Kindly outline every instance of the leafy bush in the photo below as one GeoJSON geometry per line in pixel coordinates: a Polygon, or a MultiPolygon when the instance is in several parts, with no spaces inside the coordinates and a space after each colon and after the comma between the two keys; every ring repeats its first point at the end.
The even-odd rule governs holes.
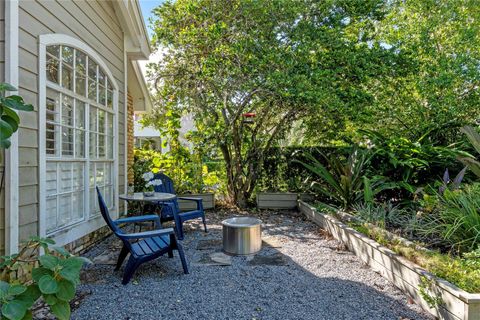
{"type": "Polygon", "coordinates": [[[41,297],[49,306],[52,313],[59,319],[70,319],[70,307],[69,302],[75,297],[76,287],[80,281],[79,277],[80,271],[84,263],[89,261],[83,258],[73,256],[61,247],[48,248],[54,244],[53,240],[36,237],[32,237],[23,247],[18,254],[0,257],[0,268],[1,272],[0,291],[1,314],[4,318],[13,320],[32,319],[31,307],[41,297]],[[15,277],[17,270],[27,271],[31,279],[23,283],[15,277]],[[40,248],[46,251],[44,255],[37,255],[40,248]]]}
{"type": "MultiPolygon", "coordinates": [[[[472,146],[473,146],[479,155],[480,155],[480,135],[474,128],[469,126],[464,126],[461,130],[467,137],[472,146]]],[[[480,177],[480,161],[479,161],[472,157],[460,157],[462,158],[458,159],[468,166],[477,177],[480,177]]]]}
{"type": "Polygon", "coordinates": [[[222,192],[222,174],[218,167],[211,163],[206,164],[194,154],[191,154],[186,150],[180,154],[176,153],[175,154],[169,153],[162,154],[152,150],[148,150],[136,149],[134,153],[134,163],[131,169],[134,174],[135,191],[139,192],[144,190],[145,182],[141,176],[146,172],[151,171],[155,173],[160,171],[166,174],[174,181],[177,193],[188,193],[211,192],[215,191],[222,192]],[[214,171],[210,171],[208,167],[218,169],[214,171]]]}
{"type": "Polygon", "coordinates": [[[464,187],[464,189],[450,190],[447,188],[443,194],[435,193],[433,195],[425,194],[421,202],[423,212],[414,227],[415,233],[430,244],[435,245],[455,253],[461,253],[477,249],[480,245],[480,183],[475,183],[464,187]]]}

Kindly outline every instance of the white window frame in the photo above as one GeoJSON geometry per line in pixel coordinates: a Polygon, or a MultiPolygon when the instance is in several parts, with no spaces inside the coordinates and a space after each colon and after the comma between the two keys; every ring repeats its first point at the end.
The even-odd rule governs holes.
{"type": "MultiPolygon", "coordinates": [[[[113,190],[113,197],[114,207],[110,213],[114,219],[118,216],[118,207],[119,203],[118,196],[119,188],[118,139],[118,111],[119,89],[117,82],[107,65],[94,49],[83,42],[73,37],[62,34],[48,34],[39,36],[39,56],[38,75],[39,88],[38,86],[39,102],[38,116],[39,122],[39,232],[39,236],[43,237],[48,236],[54,239],[58,245],[64,245],[78,239],[87,234],[96,230],[105,224],[100,215],[95,215],[90,212],[88,178],[89,174],[87,165],[84,169],[85,179],[84,209],[85,219],[77,223],[47,234],[46,193],[46,165],[47,161],[46,146],[46,102],[47,90],[46,67],[46,47],[52,45],[65,45],[82,51],[97,63],[111,82],[113,89],[113,117],[115,124],[113,130],[113,177],[114,181],[113,190]]],[[[85,134],[85,158],[94,163],[98,159],[90,158],[87,139],[89,135],[85,134]]],[[[75,99],[76,95],[65,89],[56,86],[52,89],[59,92],[64,92],[75,99]]],[[[87,113],[86,118],[86,132],[89,131],[88,123],[89,116],[87,113]]],[[[88,76],[88,68],[86,72],[88,76]]],[[[49,87],[52,87],[50,82],[49,87]]]]}

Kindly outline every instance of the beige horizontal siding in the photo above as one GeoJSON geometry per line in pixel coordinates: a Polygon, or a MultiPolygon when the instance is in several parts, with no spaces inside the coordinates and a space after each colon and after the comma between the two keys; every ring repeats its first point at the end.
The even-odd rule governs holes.
{"type": "MultiPolygon", "coordinates": [[[[39,159],[38,140],[39,135],[38,112],[38,74],[39,70],[38,47],[39,36],[43,34],[65,34],[76,38],[85,43],[96,51],[111,72],[119,88],[118,138],[122,145],[118,144],[119,154],[120,173],[119,177],[120,191],[123,191],[123,175],[124,105],[124,76],[123,33],[112,6],[108,1],[86,1],[82,0],[66,1],[42,0],[31,0],[19,2],[19,65],[20,93],[28,103],[33,103],[35,111],[21,116],[21,121],[19,133],[19,146],[20,166],[19,175],[20,193],[20,232],[22,240],[38,233],[38,188],[39,180],[38,163],[39,159]]],[[[40,129],[44,130],[44,125],[40,123],[40,129]]]]}

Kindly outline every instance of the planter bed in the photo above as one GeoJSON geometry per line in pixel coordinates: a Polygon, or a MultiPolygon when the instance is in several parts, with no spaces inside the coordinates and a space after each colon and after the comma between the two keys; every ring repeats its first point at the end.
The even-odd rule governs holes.
{"type": "Polygon", "coordinates": [[[297,193],[281,192],[263,192],[257,194],[257,207],[260,209],[293,209],[297,207],[297,203],[298,195],[297,193]]]}
{"type": "Polygon", "coordinates": [[[366,236],[329,215],[324,214],[302,200],[298,200],[299,211],[331,234],[335,238],[343,243],[360,258],[373,269],[392,282],[426,310],[441,319],[470,320],[480,320],[480,294],[471,294],[442,279],[438,279],[430,273],[366,236]],[[429,297],[440,302],[434,307],[430,307],[426,300],[429,297]],[[427,292],[427,297],[421,288],[427,292]]]}
{"type": "MultiPolygon", "coordinates": [[[[214,209],[215,207],[215,197],[214,193],[200,193],[198,194],[187,194],[177,196],[180,197],[200,198],[202,199],[204,209],[214,209]]],[[[197,209],[196,208],[196,203],[192,201],[180,200],[178,202],[180,210],[184,211],[197,209]]]]}

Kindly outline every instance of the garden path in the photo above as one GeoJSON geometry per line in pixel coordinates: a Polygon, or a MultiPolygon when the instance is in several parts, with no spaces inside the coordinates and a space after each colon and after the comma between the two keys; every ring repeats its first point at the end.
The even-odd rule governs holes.
{"type": "Polygon", "coordinates": [[[224,210],[206,212],[210,231],[206,234],[202,232],[200,224],[195,222],[187,223],[184,244],[190,267],[190,275],[184,275],[178,257],[169,260],[166,256],[139,268],[133,280],[126,286],[121,285],[121,271],[113,272],[113,265],[120,242],[112,237],[108,238],[85,254],[98,263],[83,271],[83,284],[78,287],[80,292],[89,293],[72,314],[72,319],[246,319],[304,319],[431,319],[428,315],[390,283],[372,270],[316,226],[295,212],[264,211],[260,212],[243,212],[224,210]],[[263,249],[254,257],[231,257],[221,254],[221,220],[227,217],[246,214],[255,215],[263,220],[263,249]]]}

